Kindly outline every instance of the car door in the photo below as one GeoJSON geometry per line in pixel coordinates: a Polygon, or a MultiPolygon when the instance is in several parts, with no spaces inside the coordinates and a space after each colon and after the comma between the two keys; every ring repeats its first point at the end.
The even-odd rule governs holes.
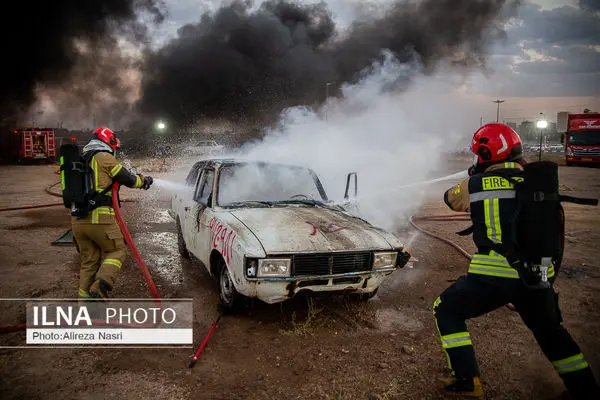
{"type": "Polygon", "coordinates": [[[198,181],[203,165],[204,164],[199,162],[192,167],[185,180],[185,187],[189,190],[181,191],[177,191],[172,195],[171,204],[171,210],[174,217],[179,217],[182,228],[182,232],[186,232],[183,227],[186,212],[194,205],[194,201],[193,194],[198,181]]]}
{"type": "Polygon", "coordinates": [[[188,231],[190,235],[190,251],[206,265],[208,265],[209,252],[208,252],[210,237],[209,221],[212,214],[212,194],[215,172],[214,168],[204,168],[201,173],[194,194],[194,206],[190,211],[188,218],[189,227],[188,231]]]}

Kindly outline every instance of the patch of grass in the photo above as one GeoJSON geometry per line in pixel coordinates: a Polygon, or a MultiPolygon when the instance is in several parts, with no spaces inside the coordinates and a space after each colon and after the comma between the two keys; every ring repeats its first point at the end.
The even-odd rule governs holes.
{"type": "Polygon", "coordinates": [[[364,319],[373,319],[375,315],[375,308],[373,307],[373,303],[367,302],[356,297],[348,296],[343,299],[342,305],[348,315],[364,319]]]}
{"type": "Polygon", "coordinates": [[[280,329],[280,333],[289,335],[292,334],[298,336],[312,336],[317,328],[323,325],[325,322],[324,318],[320,315],[324,309],[324,307],[317,307],[313,298],[307,298],[307,304],[308,306],[306,318],[302,321],[297,321],[297,316],[296,311],[292,311],[291,316],[291,320],[289,324],[291,327],[288,329],[280,329]]]}
{"type": "Polygon", "coordinates": [[[400,385],[398,381],[394,378],[392,381],[388,383],[388,385],[383,388],[383,392],[379,394],[380,395],[378,397],[382,400],[389,400],[396,399],[403,393],[401,389],[400,390],[400,385]]]}

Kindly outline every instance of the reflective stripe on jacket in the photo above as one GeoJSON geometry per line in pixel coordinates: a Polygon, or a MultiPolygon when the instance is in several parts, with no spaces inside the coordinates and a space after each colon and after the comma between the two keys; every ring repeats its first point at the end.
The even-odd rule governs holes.
{"type": "MultiPolygon", "coordinates": [[[[506,258],[492,251],[488,254],[475,253],[472,257],[469,266],[468,273],[505,278],[520,279],[516,269],[512,268],[506,258]]],[[[548,278],[554,277],[555,273],[554,265],[550,265],[548,272],[548,278]]]]}

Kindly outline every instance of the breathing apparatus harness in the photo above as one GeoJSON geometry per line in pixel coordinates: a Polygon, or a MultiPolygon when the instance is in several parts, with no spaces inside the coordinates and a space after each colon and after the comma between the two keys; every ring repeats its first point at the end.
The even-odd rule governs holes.
{"type": "MultiPolygon", "coordinates": [[[[565,224],[564,211],[561,202],[568,202],[583,205],[597,206],[599,200],[561,195],[559,191],[558,165],[550,161],[538,161],[524,164],[522,174],[514,174],[502,169],[494,170],[493,174],[506,179],[514,186],[516,205],[516,209],[511,221],[512,231],[512,239],[505,243],[497,243],[492,246],[495,252],[505,257],[513,268],[517,270],[522,281],[528,289],[544,289],[549,288],[559,271],[564,248],[564,234],[565,224]],[[549,280],[548,275],[549,267],[554,263],[555,273],[554,279],[549,280]]],[[[475,165],[470,172],[477,173],[486,170],[482,165],[475,165]]],[[[472,233],[474,226],[456,233],[462,236],[472,233]]]]}
{"type": "MultiPolygon", "coordinates": [[[[112,197],[106,194],[112,187],[110,185],[98,193],[93,183],[93,171],[90,165],[90,161],[94,155],[100,152],[110,152],[107,150],[97,149],[91,150],[82,155],[80,153],[79,147],[73,143],[62,144],[60,151],[60,163],[61,185],[64,206],[71,209],[71,215],[81,219],[85,218],[90,212],[99,207],[112,205],[112,197]]],[[[116,192],[112,194],[119,196],[116,192]]]]}

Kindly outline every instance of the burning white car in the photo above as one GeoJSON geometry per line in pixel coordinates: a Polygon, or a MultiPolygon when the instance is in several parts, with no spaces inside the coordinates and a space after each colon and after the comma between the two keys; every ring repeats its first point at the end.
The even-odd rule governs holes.
{"type": "MultiPolygon", "coordinates": [[[[257,298],[267,303],[283,302],[301,291],[339,293],[352,292],[364,299],[374,296],[383,280],[395,270],[404,266],[410,257],[400,240],[392,234],[346,212],[344,208],[330,203],[318,176],[309,168],[264,162],[227,159],[207,159],[194,164],[186,179],[190,194],[173,194],[171,213],[177,222],[179,252],[185,257],[192,256],[200,260],[211,274],[218,277],[221,303],[225,308],[233,309],[246,298],[257,298]]],[[[349,189],[351,175],[347,176],[346,196],[349,189]]]]}

